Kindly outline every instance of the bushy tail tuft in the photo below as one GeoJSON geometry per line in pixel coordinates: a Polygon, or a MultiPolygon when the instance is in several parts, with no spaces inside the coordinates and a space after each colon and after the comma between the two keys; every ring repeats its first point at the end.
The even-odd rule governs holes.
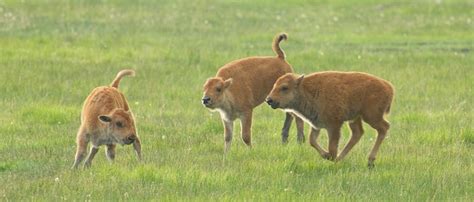
{"type": "Polygon", "coordinates": [[[134,70],[126,69],[127,70],[123,70],[119,72],[113,81],[110,86],[116,88],[118,88],[118,86],[122,78],[122,77],[127,76],[133,76],[131,77],[135,76],[135,72],[134,70]]]}
{"type": "Polygon", "coordinates": [[[284,51],[280,48],[280,45],[279,45],[282,40],[287,40],[288,36],[286,33],[281,33],[277,35],[276,35],[273,41],[273,45],[272,46],[273,50],[278,56],[280,58],[284,60],[286,56],[285,55],[284,51]]]}

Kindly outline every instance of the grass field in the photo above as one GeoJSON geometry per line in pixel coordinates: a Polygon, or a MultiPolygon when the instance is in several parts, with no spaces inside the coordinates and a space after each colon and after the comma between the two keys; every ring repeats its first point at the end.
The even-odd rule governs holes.
{"type": "MultiPolygon", "coordinates": [[[[44,1],[22,1],[0,0],[0,160],[0,201],[35,200],[48,201],[69,200],[266,200],[303,200],[414,201],[437,200],[474,201],[474,101],[474,3],[470,1],[445,0],[395,1],[360,0],[356,1],[294,1],[290,0],[194,1],[181,0],[169,1],[71,1],[52,0],[44,1]],[[234,59],[257,55],[272,55],[271,42],[275,34],[283,31],[289,33],[289,39],[282,46],[296,72],[305,74],[326,70],[361,71],[376,75],[392,82],[397,91],[389,119],[392,125],[388,138],[383,142],[374,170],[366,169],[367,157],[376,136],[375,131],[365,125],[366,134],[344,161],[337,164],[321,159],[307,143],[299,146],[296,142],[296,129],[292,126],[289,145],[281,145],[280,131],[285,114],[263,105],[255,109],[253,127],[253,149],[248,149],[240,139],[240,127],[237,123],[232,151],[223,158],[223,130],[218,114],[209,112],[200,103],[204,81],[213,75],[220,66],[234,59]],[[131,147],[118,147],[115,164],[110,164],[105,157],[103,147],[94,160],[91,169],[71,170],[74,158],[76,132],[79,126],[82,103],[93,87],[109,84],[120,69],[133,68],[137,73],[136,77],[123,79],[120,88],[128,99],[136,116],[138,132],[142,140],[144,160],[138,163],[131,147]]],[[[340,149],[350,136],[348,127],[344,127],[340,149]]],[[[325,147],[327,139],[325,130],[320,141],[325,147]]]]}

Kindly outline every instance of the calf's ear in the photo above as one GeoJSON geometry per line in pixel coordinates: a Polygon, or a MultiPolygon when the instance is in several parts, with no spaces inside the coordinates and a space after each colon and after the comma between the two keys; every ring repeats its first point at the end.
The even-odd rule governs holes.
{"type": "Polygon", "coordinates": [[[104,123],[108,123],[112,121],[112,118],[109,116],[105,115],[101,115],[97,117],[99,118],[99,120],[104,123]]]}
{"type": "Polygon", "coordinates": [[[211,77],[207,79],[203,85],[204,88],[209,82],[212,78],[213,77],[211,77]]]}
{"type": "Polygon", "coordinates": [[[305,75],[304,74],[300,76],[296,81],[297,86],[299,86],[302,82],[304,78],[305,75]]]}
{"type": "Polygon", "coordinates": [[[228,88],[233,82],[233,80],[234,79],[230,78],[224,81],[224,88],[228,88]]]}

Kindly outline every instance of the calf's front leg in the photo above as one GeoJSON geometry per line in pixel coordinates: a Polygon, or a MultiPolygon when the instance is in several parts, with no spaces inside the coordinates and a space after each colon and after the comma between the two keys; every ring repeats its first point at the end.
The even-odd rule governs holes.
{"type": "Polygon", "coordinates": [[[292,115],[295,117],[295,121],[297,129],[297,140],[299,144],[301,144],[305,142],[304,129],[304,122],[301,118],[294,114],[292,115]]]}
{"type": "Polygon", "coordinates": [[[114,162],[113,161],[115,158],[115,149],[116,145],[114,144],[109,144],[108,146],[107,144],[106,155],[110,162],[114,162]]]}
{"type": "Polygon", "coordinates": [[[136,140],[133,143],[133,147],[137,156],[138,160],[141,160],[142,159],[141,150],[141,142],[138,136],[137,136],[136,140]]]}
{"type": "Polygon", "coordinates": [[[251,135],[252,117],[252,111],[248,111],[244,113],[244,114],[241,118],[241,133],[242,139],[247,146],[251,147],[251,135]]]}
{"type": "Polygon", "coordinates": [[[224,127],[224,134],[225,144],[224,153],[227,153],[230,149],[232,141],[233,135],[233,121],[227,120],[222,119],[222,120],[224,127]]]}
{"type": "Polygon", "coordinates": [[[84,167],[88,168],[89,167],[91,166],[91,163],[97,152],[98,152],[99,148],[93,145],[92,145],[89,155],[86,161],[85,162],[84,167]]]}
{"type": "Polygon", "coordinates": [[[316,149],[317,151],[321,156],[321,157],[325,159],[329,159],[330,157],[329,153],[322,148],[318,143],[317,140],[320,134],[320,129],[312,128],[311,128],[310,136],[309,140],[312,147],[316,149]]]}
{"type": "Polygon", "coordinates": [[[81,126],[78,132],[78,133],[76,141],[77,147],[75,157],[75,161],[72,168],[75,169],[77,169],[79,165],[82,161],[84,158],[86,154],[87,146],[88,143],[85,132],[84,131],[81,126]]]}

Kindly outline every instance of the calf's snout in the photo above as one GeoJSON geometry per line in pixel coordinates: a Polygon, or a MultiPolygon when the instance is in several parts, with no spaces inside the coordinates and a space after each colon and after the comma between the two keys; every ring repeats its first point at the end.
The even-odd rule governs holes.
{"type": "Polygon", "coordinates": [[[266,103],[270,105],[273,103],[273,100],[269,97],[266,98],[266,103]]]}
{"type": "Polygon", "coordinates": [[[266,103],[272,107],[274,109],[278,108],[278,102],[274,101],[272,98],[268,97],[266,99],[266,103]]]}
{"type": "Polygon", "coordinates": [[[209,104],[211,100],[212,99],[208,96],[204,96],[202,99],[202,103],[205,105],[209,104]]]}
{"type": "Polygon", "coordinates": [[[132,134],[128,136],[124,141],[125,144],[131,144],[137,139],[136,135],[132,134]]]}

